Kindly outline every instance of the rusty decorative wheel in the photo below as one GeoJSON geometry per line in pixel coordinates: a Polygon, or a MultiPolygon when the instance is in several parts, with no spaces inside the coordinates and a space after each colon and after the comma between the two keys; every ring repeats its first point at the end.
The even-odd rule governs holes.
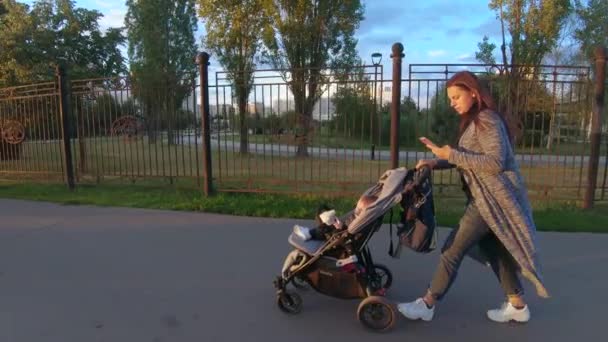
{"type": "Polygon", "coordinates": [[[128,140],[136,138],[143,133],[143,125],[142,121],[138,118],[134,116],[130,115],[125,115],[127,116],[122,116],[115,120],[112,124],[111,130],[111,134],[115,136],[121,136],[128,140]]]}
{"type": "Polygon", "coordinates": [[[7,120],[1,128],[1,132],[2,140],[9,144],[16,145],[22,143],[25,139],[25,129],[23,125],[20,121],[14,120],[7,120]]]}

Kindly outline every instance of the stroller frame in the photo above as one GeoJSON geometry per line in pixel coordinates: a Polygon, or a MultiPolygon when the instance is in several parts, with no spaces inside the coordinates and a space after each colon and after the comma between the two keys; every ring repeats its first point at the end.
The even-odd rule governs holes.
{"type": "Polygon", "coordinates": [[[353,218],[346,229],[336,232],[320,245],[315,246],[298,244],[303,241],[293,241],[294,233],[290,237],[290,242],[306,259],[296,265],[290,263],[273,282],[276,290],[278,307],[285,313],[296,314],[302,311],[302,300],[298,293],[286,288],[290,283],[297,289],[310,286],[318,292],[337,298],[363,298],[357,309],[357,318],[366,327],[374,331],[386,331],[392,328],[396,321],[396,310],[394,304],[385,298],[386,290],[392,285],[392,274],[386,266],[374,262],[371,251],[368,244],[371,238],[381,227],[386,213],[395,205],[401,202],[402,195],[412,190],[414,186],[430,176],[430,169],[422,168],[420,172],[403,168],[386,171],[377,184],[366,191],[363,195],[378,195],[378,200],[368,208],[368,215],[364,214],[357,217],[352,216],[352,211],[344,216],[353,218]],[[346,269],[334,261],[335,256],[327,255],[335,250],[343,253],[338,257],[342,259],[346,256],[357,256],[352,266],[346,269]],[[324,278],[325,282],[321,281],[321,275],[329,276],[324,278]]]}
{"type": "MultiPolygon", "coordinates": [[[[375,271],[375,266],[381,265],[374,264],[371,252],[369,248],[368,243],[374,233],[378,231],[381,227],[384,215],[383,215],[370,224],[371,227],[364,233],[364,237],[357,237],[352,235],[347,231],[338,232],[334,234],[320,247],[318,251],[302,264],[297,266],[295,270],[289,270],[287,275],[283,276],[278,276],[274,283],[275,287],[278,291],[284,291],[287,284],[292,283],[297,287],[301,285],[295,283],[298,276],[303,273],[322,257],[324,257],[326,252],[338,246],[345,246],[353,251],[348,253],[356,256],[358,261],[364,269],[367,280],[366,292],[368,296],[376,293],[383,289],[374,281],[375,271]]],[[[392,276],[389,271],[388,275],[392,280],[392,276]]]]}

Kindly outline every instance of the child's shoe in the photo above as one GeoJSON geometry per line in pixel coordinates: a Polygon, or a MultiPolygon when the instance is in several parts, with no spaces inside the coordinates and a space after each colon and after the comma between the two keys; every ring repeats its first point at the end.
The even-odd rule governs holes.
{"type": "Polygon", "coordinates": [[[311,239],[310,229],[306,227],[297,225],[294,225],[293,230],[294,234],[295,234],[300,238],[306,241],[311,239]]]}

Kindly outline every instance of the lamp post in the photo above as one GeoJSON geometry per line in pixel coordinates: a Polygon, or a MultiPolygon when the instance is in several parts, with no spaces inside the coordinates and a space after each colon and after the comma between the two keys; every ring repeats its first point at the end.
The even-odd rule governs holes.
{"type": "Polygon", "coordinates": [[[380,65],[380,63],[382,59],[382,54],[378,52],[373,52],[371,56],[372,58],[372,63],[375,67],[376,66],[380,65]]]}

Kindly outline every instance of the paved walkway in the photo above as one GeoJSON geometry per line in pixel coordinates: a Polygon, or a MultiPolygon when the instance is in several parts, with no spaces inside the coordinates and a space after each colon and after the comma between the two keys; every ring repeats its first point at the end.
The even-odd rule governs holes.
{"type": "MultiPolygon", "coordinates": [[[[303,293],[304,309],[298,316],[287,316],[276,308],[272,279],[278,273],[284,257],[289,250],[286,239],[293,224],[308,221],[225,216],[211,214],[81,206],[65,206],[46,203],[0,199],[0,342],[127,341],[131,342],[202,341],[459,341],[484,340],[505,341],[600,341],[605,339],[608,274],[608,235],[547,233],[540,234],[546,281],[554,297],[546,301],[529,295],[533,318],[529,324],[500,325],[487,320],[483,311],[501,301],[501,292],[490,271],[469,260],[465,260],[458,280],[431,323],[412,322],[400,317],[395,329],[385,334],[368,333],[355,319],[358,300],[346,301],[327,297],[309,290],[303,293]]],[[[439,254],[417,255],[406,251],[399,261],[387,258],[388,233],[382,229],[371,242],[376,260],[393,269],[395,281],[387,297],[396,301],[413,299],[424,290],[439,254]]]]}

